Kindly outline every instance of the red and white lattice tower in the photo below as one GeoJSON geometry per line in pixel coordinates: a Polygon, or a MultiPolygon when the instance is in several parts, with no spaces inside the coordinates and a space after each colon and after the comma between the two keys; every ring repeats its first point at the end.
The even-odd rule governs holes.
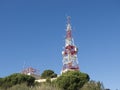
{"type": "Polygon", "coordinates": [[[66,72],[67,71],[79,71],[78,61],[77,56],[78,48],[75,46],[74,41],[72,37],[72,33],[71,30],[72,30],[70,22],[70,17],[67,17],[68,20],[67,23],[66,33],[65,44],[64,50],[62,52],[63,60],[63,64],[62,73],[66,72]]]}

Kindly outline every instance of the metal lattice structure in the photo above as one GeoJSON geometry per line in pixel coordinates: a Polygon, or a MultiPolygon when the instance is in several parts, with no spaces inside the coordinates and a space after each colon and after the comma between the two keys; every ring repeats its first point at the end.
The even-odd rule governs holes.
{"type": "Polygon", "coordinates": [[[35,69],[32,67],[26,67],[28,68],[24,68],[21,72],[21,74],[29,75],[35,77],[37,79],[41,78],[40,77],[40,73],[39,70],[35,69]]]}
{"type": "Polygon", "coordinates": [[[23,69],[21,73],[23,74],[30,75],[38,73],[37,72],[37,70],[31,67],[27,67],[29,68],[25,68],[24,71],[23,69]]]}
{"type": "Polygon", "coordinates": [[[72,37],[72,31],[71,33],[72,30],[70,22],[70,17],[67,17],[68,22],[67,23],[66,33],[65,44],[64,50],[62,52],[63,60],[63,64],[62,73],[66,72],[67,71],[73,71],[76,70],[74,71],[78,70],[79,71],[78,61],[77,56],[78,48],[75,46],[74,41],[72,37]]]}

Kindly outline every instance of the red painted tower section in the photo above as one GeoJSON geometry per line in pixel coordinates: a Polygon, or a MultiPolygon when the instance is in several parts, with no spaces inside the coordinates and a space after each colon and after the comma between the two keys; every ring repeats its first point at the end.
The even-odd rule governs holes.
{"type": "Polygon", "coordinates": [[[63,60],[63,64],[62,73],[66,72],[67,71],[74,71],[79,70],[78,61],[77,56],[78,48],[75,46],[74,41],[72,37],[72,33],[71,30],[72,32],[70,21],[70,17],[67,17],[68,22],[67,23],[66,33],[65,44],[64,50],[62,52],[63,60]]]}

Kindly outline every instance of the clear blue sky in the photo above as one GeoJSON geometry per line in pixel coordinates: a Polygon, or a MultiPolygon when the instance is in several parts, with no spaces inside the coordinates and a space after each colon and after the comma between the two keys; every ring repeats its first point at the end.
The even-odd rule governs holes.
{"type": "Polygon", "coordinates": [[[111,88],[113,90],[117,88],[120,90],[120,0],[0,0],[0,78],[22,70],[24,63],[28,66],[31,66],[40,70],[40,74],[46,69],[52,69],[58,74],[60,73],[62,66],[62,57],[61,52],[63,48],[64,44],[65,31],[66,27],[66,18],[68,15],[71,16],[72,29],[73,35],[75,42],[79,49],[78,58],[81,71],[89,74],[92,80],[100,81],[104,83],[105,87],[111,88]]]}

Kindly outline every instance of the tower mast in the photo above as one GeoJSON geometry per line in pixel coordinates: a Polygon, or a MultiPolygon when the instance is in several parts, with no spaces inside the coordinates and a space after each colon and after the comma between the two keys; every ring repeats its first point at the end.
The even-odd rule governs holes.
{"type": "Polygon", "coordinates": [[[79,71],[78,61],[77,56],[78,49],[74,44],[74,42],[72,36],[72,31],[71,33],[72,30],[70,22],[70,18],[68,15],[67,20],[67,25],[66,32],[65,45],[64,50],[62,52],[63,60],[63,64],[62,73],[63,73],[67,71],[74,71],[78,70],[79,71]]]}

